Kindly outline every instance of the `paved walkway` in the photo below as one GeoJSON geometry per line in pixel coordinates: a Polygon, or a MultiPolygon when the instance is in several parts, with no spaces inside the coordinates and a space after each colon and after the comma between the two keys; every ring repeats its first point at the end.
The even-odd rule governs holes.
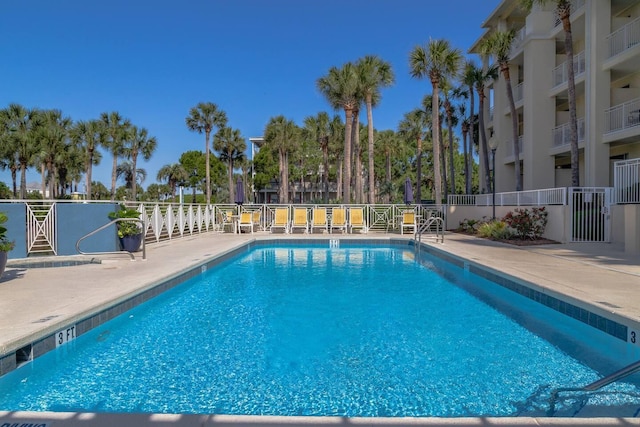
{"type": "MultiPolygon", "coordinates": [[[[0,354],[5,354],[32,342],[34,338],[53,333],[61,328],[109,306],[115,301],[124,300],[146,288],[151,287],[214,256],[233,249],[253,239],[270,239],[277,235],[257,233],[253,235],[210,234],[147,246],[147,260],[130,261],[126,256],[103,257],[103,263],[51,268],[10,267],[18,262],[13,260],[0,280],[0,354]]],[[[561,294],[574,301],[594,307],[622,320],[628,325],[640,327],[640,256],[626,254],[617,247],[605,244],[564,244],[522,247],[516,247],[463,235],[448,233],[444,244],[430,243],[434,247],[533,283],[551,293],[561,294]]],[[[366,235],[294,236],[301,239],[324,237],[359,239],[368,238],[402,238],[397,234],[372,234],[366,235]]],[[[579,425],[640,425],[640,419],[627,419],[621,424],[613,422],[591,423],[583,420],[579,425]]],[[[521,420],[510,423],[496,421],[501,425],[549,425],[549,419],[542,418],[529,424],[521,420]]],[[[11,420],[26,420],[28,415],[13,414],[11,420]]],[[[461,420],[460,425],[490,425],[483,422],[465,424],[461,420]]],[[[0,412],[0,424],[8,419],[0,412]]],[[[424,421],[424,425],[441,425],[424,421]]]]}

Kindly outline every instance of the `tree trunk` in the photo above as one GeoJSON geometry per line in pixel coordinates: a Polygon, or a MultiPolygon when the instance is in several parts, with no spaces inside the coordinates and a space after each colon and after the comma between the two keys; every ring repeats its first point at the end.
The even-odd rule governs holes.
{"type": "MultiPolygon", "coordinates": [[[[422,197],[421,193],[422,183],[422,159],[423,155],[422,150],[422,138],[420,135],[417,139],[417,150],[416,169],[417,177],[416,192],[415,196],[416,196],[417,203],[421,203],[422,197]]],[[[389,177],[389,182],[391,182],[391,170],[388,171],[389,177]]]]}
{"type": "Polygon", "coordinates": [[[368,131],[368,178],[369,192],[368,201],[370,204],[374,204],[376,200],[375,193],[375,182],[374,159],[374,131],[372,113],[372,107],[371,94],[367,94],[367,109],[368,131]]]}
{"type": "Polygon", "coordinates": [[[324,137],[322,149],[323,153],[323,178],[324,202],[325,204],[329,202],[329,180],[328,176],[329,172],[328,145],[328,137],[324,137]]]}
{"type": "Polygon", "coordinates": [[[343,166],[344,170],[343,183],[343,198],[342,203],[346,204],[350,204],[351,167],[351,140],[352,118],[353,109],[345,105],[345,136],[344,151],[343,166]]]}
{"type": "Polygon", "coordinates": [[[112,166],[111,187],[111,202],[115,201],[116,186],[117,170],[117,154],[115,150],[112,153],[113,157],[112,166]]]}
{"type": "Polygon", "coordinates": [[[206,183],[205,190],[205,199],[208,207],[211,203],[211,196],[210,173],[210,152],[209,148],[210,134],[211,130],[207,129],[205,131],[205,179],[206,183]]]}
{"type": "Polygon", "coordinates": [[[508,64],[504,63],[500,64],[505,80],[506,88],[510,109],[512,121],[512,132],[514,156],[514,160],[516,184],[516,191],[522,191],[522,178],[519,154],[518,122],[518,119],[514,101],[509,69],[508,64]]]}
{"type": "Polygon", "coordinates": [[[444,138],[443,133],[443,128],[440,122],[439,129],[439,137],[441,144],[441,148],[440,152],[441,158],[441,166],[443,182],[442,183],[444,189],[444,193],[443,197],[446,204],[448,197],[448,187],[447,170],[446,155],[445,148],[443,142],[444,138]]]}
{"type": "Polygon", "coordinates": [[[491,192],[491,183],[490,176],[489,159],[487,145],[486,131],[484,125],[484,92],[482,87],[482,90],[478,90],[479,98],[478,125],[479,126],[480,138],[481,156],[483,161],[484,177],[484,192],[491,192]]]}
{"type": "Polygon", "coordinates": [[[570,117],[571,157],[571,165],[572,187],[580,187],[579,172],[579,158],[578,139],[577,116],[574,67],[572,36],[572,32],[570,20],[570,2],[563,10],[559,11],[565,34],[565,48],[567,60],[568,84],[568,93],[570,117]]]}
{"type": "Polygon", "coordinates": [[[352,136],[354,151],[353,153],[355,170],[355,178],[354,182],[355,194],[355,199],[356,203],[363,203],[363,182],[362,159],[360,140],[359,123],[359,110],[354,110],[352,136]]]}
{"type": "Polygon", "coordinates": [[[475,146],[475,142],[474,137],[475,137],[474,126],[474,90],[473,85],[469,85],[470,101],[470,113],[469,118],[470,134],[469,143],[468,158],[465,165],[465,168],[468,172],[465,179],[466,183],[466,193],[471,195],[472,187],[472,177],[471,175],[473,170],[472,166],[473,158],[473,147],[475,146]]]}
{"type": "Polygon", "coordinates": [[[441,172],[440,149],[441,150],[439,132],[440,128],[439,113],[439,82],[436,80],[432,80],[433,91],[432,98],[432,119],[433,127],[432,125],[433,145],[433,165],[435,202],[437,206],[442,205],[442,183],[441,172]]]}
{"type": "Polygon", "coordinates": [[[447,114],[447,119],[449,146],[450,167],[451,187],[451,194],[456,194],[455,181],[455,176],[454,153],[454,145],[453,132],[452,119],[450,109],[450,104],[449,106],[447,114]]]}
{"type": "MultiPolygon", "coordinates": [[[[391,168],[391,158],[390,154],[387,153],[386,158],[386,174],[387,182],[390,183],[392,179],[391,168]]],[[[390,201],[390,195],[391,194],[387,193],[385,194],[384,203],[388,204],[390,201]]]]}
{"type": "Polygon", "coordinates": [[[86,196],[87,200],[91,200],[92,198],[91,192],[92,188],[91,185],[92,173],[93,151],[94,150],[89,150],[88,153],[88,157],[85,165],[86,177],[86,196]]]}

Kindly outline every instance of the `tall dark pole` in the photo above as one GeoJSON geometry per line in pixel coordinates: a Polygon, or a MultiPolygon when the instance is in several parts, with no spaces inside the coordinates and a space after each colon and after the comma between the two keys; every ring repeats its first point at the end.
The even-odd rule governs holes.
{"type": "Polygon", "coordinates": [[[494,221],[496,217],[495,212],[495,195],[496,191],[495,186],[495,176],[496,172],[495,165],[495,158],[496,148],[492,148],[491,150],[492,154],[492,218],[494,221]]]}
{"type": "Polygon", "coordinates": [[[192,203],[195,204],[196,202],[196,181],[195,181],[198,175],[197,176],[197,171],[198,170],[194,169],[191,175],[192,195],[192,203]]]}

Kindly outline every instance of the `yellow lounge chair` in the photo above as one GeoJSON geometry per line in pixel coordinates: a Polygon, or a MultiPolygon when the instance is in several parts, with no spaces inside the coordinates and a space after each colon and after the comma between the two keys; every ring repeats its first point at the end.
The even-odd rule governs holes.
{"type": "Polygon", "coordinates": [[[295,229],[299,228],[303,229],[304,233],[308,233],[309,229],[308,216],[308,208],[294,208],[293,215],[293,220],[290,227],[290,232],[293,233],[295,229]]]}
{"type": "Polygon", "coordinates": [[[414,211],[410,210],[411,211],[403,211],[400,226],[401,235],[404,234],[404,229],[411,229],[413,234],[415,234],[417,229],[416,215],[414,211]]]}
{"type": "Polygon", "coordinates": [[[225,231],[225,227],[229,227],[230,231],[235,232],[235,227],[234,220],[235,212],[232,210],[225,210],[220,212],[221,219],[220,228],[219,232],[223,232],[225,231]]]}
{"type": "Polygon", "coordinates": [[[239,220],[237,224],[237,230],[239,234],[241,232],[243,227],[248,228],[251,232],[253,235],[253,229],[254,225],[253,218],[253,213],[248,211],[247,211],[240,213],[240,217],[239,220]]]}
{"type": "Polygon", "coordinates": [[[346,213],[346,209],[341,207],[342,208],[334,208],[332,211],[331,225],[329,229],[331,233],[335,229],[340,229],[344,233],[346,232],[347,228],[346,213]]]}
{"type": "Polygon", "coordinates": [[[285,234],[289,232],[289,209],[285,207],[286,208],[275,208],[274,215],[274,219],[270,227],[270,232],[273,233],[274,229],[283,229],[285,234]]]}
{"type": "Polygon", "coordinates": [[[310,231],[312,234],[314,229],[318,228],[327,232],[328,232],[327,212],[327,208],[313,208],[312,213],[312,220],[310,228],[310,231]]]}
{"type": "Polygon", "coordinates": [[[354,228],[358,228],[362,230],[362,232],[367,233],[367,227],[364,218],[364,208],[360,207],[353,207],[349,209],[349,223],[350,233],[353,233],[354,228]]]}
{"type": "Polygon", "coordinates": [[[260,229],[260,225],[261,211],[257,210],[252,212],[253,228],[255,229],[257,226],[259,230],[260,229]]]}

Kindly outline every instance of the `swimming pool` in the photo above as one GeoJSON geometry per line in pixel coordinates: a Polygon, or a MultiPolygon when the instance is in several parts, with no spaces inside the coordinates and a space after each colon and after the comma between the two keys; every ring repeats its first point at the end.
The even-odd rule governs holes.
{"type": "MultiPolygon", "coordinates": [[[[417,259],[411,249],[361,247],[263,246],[217,267],[40,358],[3,378],[0,384],[0,409],[23,410],[376,416],[454,416],[531,414],[543,409],[546,388],[586,384],[600,376],[590,367],[609,366],[612,357],[619,357],[620,346],[593,330],[465,271],[427,256],[417,259]],[[574,336],[583,336],[591,345],[585,345],[574,336]]],[[[634,384],[621,384],[627,395],[636,392],[634,384]]],[[[610,402],[618,404],[619,395],[610,402]]]]}

